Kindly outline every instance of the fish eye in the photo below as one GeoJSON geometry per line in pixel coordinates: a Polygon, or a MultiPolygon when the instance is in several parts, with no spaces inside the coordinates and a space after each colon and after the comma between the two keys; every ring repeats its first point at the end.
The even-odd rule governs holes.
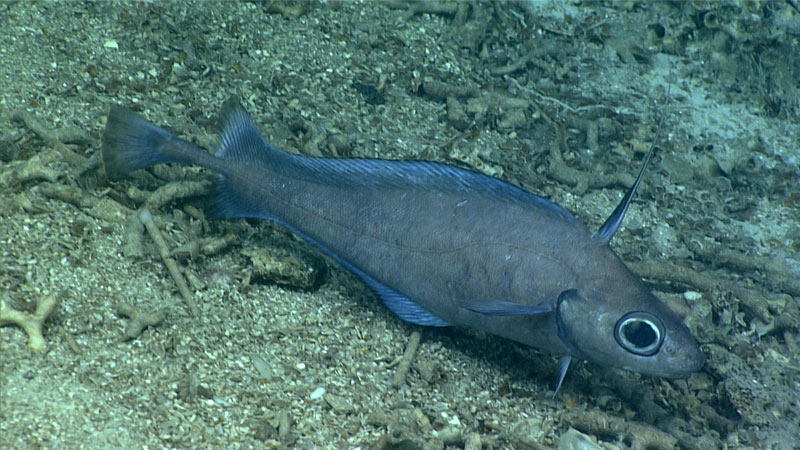
{"type": "Polygon", "coordinates": [[[615,337],[618,343],[626,350],[637,355],[650,356],[656,354],[659,350],[664,338],[664,327],[662,321],[652,314],[645,312],[631,312],[622,317],[617,323],[615,330],[615,337]]]}

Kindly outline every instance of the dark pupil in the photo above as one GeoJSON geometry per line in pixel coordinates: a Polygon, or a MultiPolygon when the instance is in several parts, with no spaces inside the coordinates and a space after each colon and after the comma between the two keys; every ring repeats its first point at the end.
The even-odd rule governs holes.
{"type": "Polygon", "coordinates": [[[640,348],[646,347],[652,344],[656,338],[656,334],[650,325],[644,322],[637,321],[627,324],[623,331],[626,339],[631,343],[640,348]]]}

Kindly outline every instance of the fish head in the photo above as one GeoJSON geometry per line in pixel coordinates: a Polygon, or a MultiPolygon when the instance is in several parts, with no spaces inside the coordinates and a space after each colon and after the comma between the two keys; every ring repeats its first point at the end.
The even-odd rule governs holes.
{"type": "Polygon", "coordinates": [[[666,377],[683,377],[702,368],[705,358],[692,334],[677,315],[656,297],[639,281],[635,279],[633,289],[615,289],[607,291],[569,289],[561,293],[554,308],[559,338],[575,356],[601,364],[650,375],[666,377]]]}

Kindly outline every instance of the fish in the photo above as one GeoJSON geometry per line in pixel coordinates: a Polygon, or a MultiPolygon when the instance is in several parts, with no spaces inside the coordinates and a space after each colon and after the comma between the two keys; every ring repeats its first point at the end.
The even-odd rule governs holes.
{"type": "Polygon", "coordinates": [[[102,139],[101,157],[109,180],[116,180],[135,170],[166,162],[200,166],[219,174],[212,212],[221,219],[249,218],[273,221],[289,229],[362,279],[394,314],[408,323],[433,327],[454,326],[482,330],[562,357],[555,393],[559,390],[572,358],[587,360],[597,364],[660,377],[684,377],[701,369],[706,360],[695,338],[676,313],[653,294],[612,249],[608,243],[619,228],[655,149],[652,145],[635,182],[596,234],[561,206],[501,179],[438,162],[371,159],[306,157],[282,151],[266,141],[237,99],[232,96],[221,108],[218,121],[224,131],[215,155],[161,128],[121,105],[111,105],[102,139]]]}

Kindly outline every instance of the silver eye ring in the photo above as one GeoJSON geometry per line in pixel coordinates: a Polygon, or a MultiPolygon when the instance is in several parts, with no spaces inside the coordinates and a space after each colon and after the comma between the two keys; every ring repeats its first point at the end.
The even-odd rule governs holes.
{"type": "Polygon", "coordinates": [[[663,342],[665,332],[663,322],[653,314],[641,311],[628,313],[617,322],[615,329],[615,337],[618,343],[627,351],[638,355],[647,356],[651,356],[658,353],[663,342]]]}

